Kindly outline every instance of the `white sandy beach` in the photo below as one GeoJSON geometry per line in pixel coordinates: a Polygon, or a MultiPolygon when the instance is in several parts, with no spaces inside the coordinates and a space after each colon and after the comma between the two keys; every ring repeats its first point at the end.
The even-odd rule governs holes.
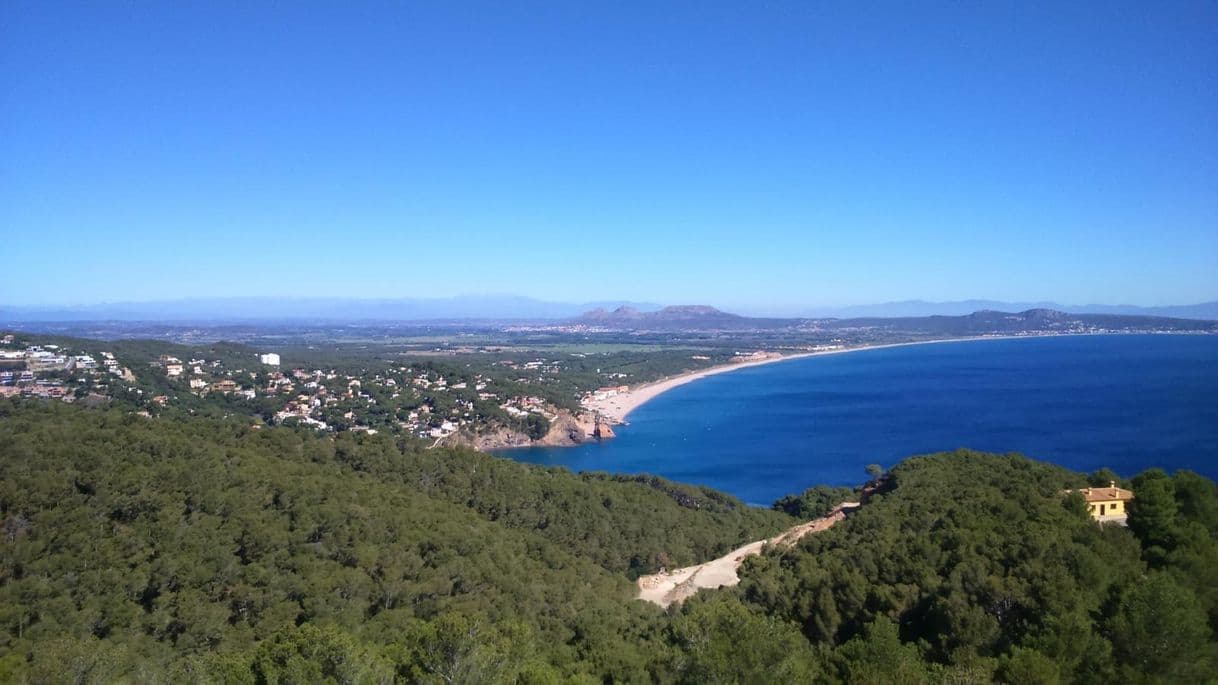
{"type": "Polygon", "coordinates": [[[965,338],[955,338],[862,346],[785,355],[776,354],[764,359],[720,365],[675,376],[639,386],[608,398],[586,400],[582,406],[599,414],[605,419],[614,423],[622,423],[632,411],[654,398],[672,389],[706,377],[752,367],[797,359],[862,351],[929,344],[1036,337],[1045,336],[984,336],[965,338]]]}

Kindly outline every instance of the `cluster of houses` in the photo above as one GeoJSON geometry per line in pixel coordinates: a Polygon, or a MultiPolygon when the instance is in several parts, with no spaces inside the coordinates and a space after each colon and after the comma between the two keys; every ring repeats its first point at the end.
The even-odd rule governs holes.
{"type": "MultiPolygon", "coordinates": [[[[83,353],[52,344],[19,345],[9,336],[0,340],[0,395],[33,395],[71,400],[89,393],[128,397],[143,405],[142,415],[177,404],[186,393],[202,398],[216,398],[255,402],[248,408],[273,423],[291,423],[321,430],[348,430],[372,433],[387,429],[423,438],[441,439],[463,431],[477,433],[498,421],[540,416],[554,421],[558,409],[538,393],[522,392],[511,383],[538,385],[556,380],[562,363],[548,359],[502,360],[494,365],[503,369],[507,380],[499,384],[488,375],[474,371],[463,372],[420,362],[372,372],[343,372],[333,369],[284,368],[279,353],[260,353],[246,365],[195,356],[163,354],[147,362],[154,379],[160,375],[159,388],[153,392],[109,352],[83,353]],[[85,390],[73,380],[78,377],[90,379],[85,390]]],[[[595,393],[605,395],[627,391],[627,385],[600,388],[595,393]]]]}
{"type": "Polygon", "coordinates": [[[211,361],[199,358],[195,358],[185,361],[171,355],[162,355],[150,365],[162,370],[168,380],[185,383],[191,393],[202,396],[210,393],[233,394],[250,399],[257,397],[257,392],[252,384],[252,375],[249,382],[242,384],[232,377],[246,373],[243,369],[232,371],[225,370],[219,361],[211,361]]]}
{"type": "Polygon", "coordinates": [[[536,359],[525,362],[508,359],[496,362],[496,365],[518,372],[512,380],[518,383],[531,384],[542,384],[553,381],[562,370],[562,366],[558,361],[542,359],[536,359]]]}
{"type": "Polygon", "coordinates": [[[552,420],[556,417],[551,407],[544,399],[534,396],[517,396],[498,405],[509,415],[518,418],[524,418],[531,414],[538,414],[552,420]]]}
{"type": "Polygon", "coordinates": [[[761,361],[770,358],[770,353],[758,350],[758,351],[741,352],[739,351],[735,352],[731,361],[734,362],[739,363],[755,361],[761,361]]]}
{"type": "Polygon", "coordinates": [[[625,393],[629,391],[629,385],[619,385],[617,386],[603,386],[589,393],[588,398],[596,400],[604,400],[625,393]]]}
{"type": "MultiPolygon", "coordinates": [[[[70,351],[53,344],[45,345],[30,345],[20,349],[0,349],[0,364],[23,366],[25,370],[34,373],[54,371],[95,370],[102,368],[121,376],[122,369],[112,353],[106,352],[101,353],[102,359],[101,364],[90,354],[74,354],[70,351]]],[[[5,340],[11,340],[13,336],[6,336],[5,340]]]]}
{"type": "Polygon", "coordinates": [[[121,377],[127,372],[109,351],[100,353],[100,361],[90,354],[53,344],[33,345],[19,345],[12,334],[0,337],[0,396],[31,396],[72,401],[76,398],[78,389],[83,387],[90,391],[95,388],[103,390],[107,387],[106,373],[121,377]]]}
{"type": "MultiPolygon", "coordinates": [[[[279,405],[268,418],[275,423],[290,423],[326,430],[341,429],[372,433],[386,427],[424,438],[444,438],[467,428],[476,430],[494,406],[510,417],[523,418],[536,413],[552,419],[555,415],[545,399],[534,396],[501,397],[501,393],[492,391],[490,378],[478,372],[455,377],[425,365],[402,366],[358,375],[330,369],[281,368],[281,359],[276,353],[259,354],[260,369],[226,369],[219,361],[196,359],[184,360],[165,354],[151,364],[175,385],[180,383],[199,397],[217,394],[260,400],[262,408],[279,405]]],[[[522,370],[546,372],[551,363],[539,361],[515,365],[522,370]]]]}

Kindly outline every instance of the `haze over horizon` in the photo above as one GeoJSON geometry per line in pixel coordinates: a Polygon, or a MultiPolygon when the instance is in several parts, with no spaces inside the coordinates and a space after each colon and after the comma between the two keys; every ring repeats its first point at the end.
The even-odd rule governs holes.
{"type": "Polygon", "coordinates": [[[759,6],[716,3],[669,7],[554,3],[311,7],[306,11],[223,3],[195,6],[6,4],[0,45],[0,222],[6,266],[0,272],[0,305],[44,306],[250,295],[320,297],[448,297],[461,292],[514,293],[547,301],[709,303],[728,311],[774,313],[915,299],[1178,305],[1218,300],[1218,6],[1213,3],[952,4],[880,5],[865,15],[846,2],[809,6],[782,2],[759,6]]]}
{"type": "Polygon", "coordinates": [[[837,306],[806,306],[782,309],[768,308],[736,309],[727,311],[707,302],[677,303],[640,302],[621,299],[585,302],[565,302],[508,294],[468,294],[445,298],[240,297],[220,298],[190,298],[136,302],[99,303],[73,306],[11,306],[0,302],[0,323],[137,321],[152,322],[201,323],[326,320],[333,321],[520,320],[552,320],[573,319],[597,310],[633,309],[644,313],[667,308],[707,308],[728,314],[747,317],[810,318],[922,317],[935,315],[958,316],[984,311],[1020,312],[1035,309],[1057,310],[1078,314],[1119,314],[1191,319],[1218,320],[1218,301],[1150,307],[1121,303],[1063,303],[1051,301],[1024,301],[1010,302],[980,299],[936,302],[909,300],[837,306]]]}

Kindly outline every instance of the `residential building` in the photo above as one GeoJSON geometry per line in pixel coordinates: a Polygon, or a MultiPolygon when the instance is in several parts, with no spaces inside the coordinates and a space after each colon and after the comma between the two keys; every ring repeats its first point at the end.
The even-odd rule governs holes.
{"type": "Polygon", "coordinates": [[[1123,525],[1126,521],[1128,504],[1134,497],[1134,493],[1129,490],[1117,487],[1115,481],[1110,481],[1109,486],[1098,488],[1092,487],[1078,490],[1083,496],[1087,504],[1090,515],[1098,522],[1115,522],[1123,525]]]}

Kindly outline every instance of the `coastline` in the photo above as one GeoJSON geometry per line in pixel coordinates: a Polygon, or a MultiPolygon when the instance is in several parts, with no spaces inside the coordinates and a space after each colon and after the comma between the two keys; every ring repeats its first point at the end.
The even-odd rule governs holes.
{"type": "Polygon", "coordinates": [[[780,354],[765,359],[719,365],[674,376],[645,384],[608,398],[587,401],[583,406],[585,410],[594,412],[610,423],[617,424],[625,423],[629,414],[639,407],[662,394],[677,387],[708,377],[747,368],[799,359],[864,351],[920,345],[961,342],[1049,337],[1057,337],[1051,335],[1027,335],[981,336],[924,340],[861,346],[784,355],[780,354]]]}

